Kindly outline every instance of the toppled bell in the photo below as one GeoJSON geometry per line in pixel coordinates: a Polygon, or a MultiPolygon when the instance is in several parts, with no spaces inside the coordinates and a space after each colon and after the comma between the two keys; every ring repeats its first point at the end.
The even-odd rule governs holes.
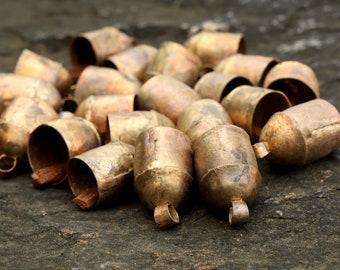
{"type": "Polygon", "coordinates": [[[242,129],[234,125],[220,125],[204,133],[196,142],[193,146],[194,154],[194,163],[197,176],[199,183],[199,192],[206,202],[212,207],[222,211],[229,209],[229,221],[231,225],[238,225],[249,222],[249,213],[248,206],[254,202],[261,186],[262,178],[258,168],[256,157],[251,144],[248,134],[242,129]]]}
{"type": "Polygon", "coordinates": [[[133,194],[133,168],[134,146],[120,142],[112,142],[87,151],[70,159],[67,168],[67,177],[71,190],[75,197],[72,201],[85,211],[100,205],[111,204],[120,201],[133,194]]]}
{"type": "Polygon", "coordinates": [[[219,125],[232,124],[232,122],[229,116],[221,104],[214,100],[210,99],[202,99],[194,102],[185,109],[180,115],[177,122],[177,126],[181,131],[185,132],[192,142],[193,143],[203,134],[207,131],[219,125]]]}
{"type": "Polygon", "coordinates": [[[114,68],[125,74],[132,74],[141,81],[144,81],[145,72],[157,53],[157,49],[151,45],[141,44],[134,47],[125,50],[121,52],[110,56],[105,60],[104,65],[105,67],[109,67],[114,68]]]}
{"type": "Polygon", "coordinates": [[[32,184],[36,187],[42,187],[51,184],[58,184],[64,181],[66,177],[67,164],[70,158],[97,147],[101,145],[101,139],[95,126],[89,121],[80,117],[73,117],[54,120],[39,126],[31,133],[28,143],[28,157],[29,163],[33,171],[32,176],[32,184]]]}
{"type": "Polygon", "coordinates": [[[160,228],[168,228],[179,223],[179,217],[176,209],[183,207],[187,200],[192,186],[194,182],[193,173],[192,154],[191,143],[188,137],[182,131],[168,127],[153,127],[141,133],[136,140],[134,163],[134,176],[135,180],[134,184],[135,190],[144,205],[150,210],[154,212],[154,219],[160,228]]]}
{"type": "Polygon", "coordinates": [[[207,73],[200,78],[195,84],[194,89],[202,98],[208,98],[213,99],[219,102],[221,102],[224,97],[237,87],[243,85],[251,85],[251,82],[247,79],[241,76],[234,74],[229,74],[218,72],[213,71],[207,73]]]}
{"type": "Polygon", "coordinates": [[[168,117],[153,110],[148,111],[136,111],[107,114],[107,133],[106,142],[113,141],[121,141],[133,145],[135,145],[136,138],[144,131],[145,131],[149,128],[159,126],[166,126],[175,128],[175,125],[168,117]]]}
{"type": "Polygon", "coordinates": [[[176,79],[169,76],[163,75],[158,75],[153,77],[143,84],[138,93],[136,99],[136,110],[154,110],[168,117],[176,124],[178,118],[181,112],[188,106],[193,102],[200,99],[200,96],[192,88],[180,81],[176,79]]]}
{"type": "Polygon", "coordinates": [[[211,31],[202,31],[198,33],[193,35],[185,42],[185,46],[194,53],[199,56],[204,66],[212,68],[217,65],[220,61],[229,56],[238,53],[245,53],[246,49],[245,40],[242,34],[236,33],[221,32],[211,31]]]}
{"type": "Polygon", "coordinates": [[[27,97],[36,98],[44,101],[47,103],[57,111],[61,109],[62,100],[59,91],[50,83],[42,79],[38,78],[10,73],[0,73],[0,113],[7,107],[14,98],[22,96],[27,97]]]}
{"type": "Polygon", "coordinates": [[[77,83],[76,88],[74,92],[74,98],[77,103],[79,103],[89,96],[92,95],[98,96],[98,95],[121,94],[136,94],[141,86],[141,82],[135,77],[131,75],[126,75],[114,69],[105,67],[88,66],[81,74],[77,83]]]}
{"type": "Polygon", "coordinates": [[[244,129],[250,136],[252,142],[258,142],[258,140],[261,130],[271,116],[276,112],[284,110],[290,107],[289,101],[285,95],[282,92],[255,86],[247,86],[243,85],[236,88],[232,91],[220,102],[227,112],[234,124],[244,129]]]}
{"type": "Polygon", "coordinates": [[[108,26],[102,28],[86,32],[74,37],[71,43],[70,50],[72,63],[76,66],[81,65],[102,65],[107,57],[122,51],[133,46],[136,42],[135,38],[131,37],[125,33],[114,27],[108,26]]]}
{"type": "Polygon", "coordinates": [[[313,162],[326,156],[335,150],[340,147],[340,116],[338,111],[332,104],[325,100],[321,99],[314,99],[294,106],[281,112],[275,113],[269,120],[262,130],[259,139],[260,142],[253,146],[259,158],[266,157],[270,162],[283,165],[296,165],[301,166],[313,162]]]}
{"type": "Polygon", "coordinates": [[[299,104],[320,97],[319,88],[319,83],[315,73],[312,68],[305,64],[297,61],[284,61],[271,69],[268,73],[265,79],[264,83],[264,87],[281,91],[286,94],[292,105],[299,104]]]}
{"type": "Polygon", "coordinates": [[[252,85],[257,86],[263,86],[264,81],[269,71],[279,63],[279,60],[273,57],[258,55],[235,54],[224,59],[216,66],[214,70],[218,72],[236,74],[240,76],[244,77],[250,81],[252,85]]]}
{"type": "Polygon", "coordinates": [[[190,86],[193,86],[199,77],[202,70],[202,64],[200,58],[195,54],[182,45],[178,43],[170,41],[164,41],[161,45],[156,54],[153,60],[148,67],[145,76],[145,81],[153,76],[163,74],[174,78],[190,86]]]}
{"type": "Polygon", "coordinates": [[[26,97],[16,97],[2,114],[0,120],[0,178],[8,178],[13,174],[18,166],[27,162],[27,146],[30,135],[35,128],[41,124],[46,123],[59,117],[58,113],[49,105],[46,102],[32,98],[26,97]]]}
{"type": "Polygon", "coordinates": [[[47,81],[54,85],[59,91],[62,97],[67,96],[70,92],[70,88],[73,82],[71,76],[66,68],[60,63],[48,58],[38,54],[28,49],[24,49],[20,55],[17,61],[14,71],[15,74],[30,76],[42,79],[47,81]]]}

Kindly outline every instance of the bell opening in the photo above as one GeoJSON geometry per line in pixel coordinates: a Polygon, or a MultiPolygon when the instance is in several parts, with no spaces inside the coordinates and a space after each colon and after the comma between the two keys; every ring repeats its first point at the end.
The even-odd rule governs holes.
{"type": "Polygon", "coordinates": [[[237,53],[244,54],[246,53],[246,43],[244,38],[243,36],[240,40],[238,48],[237,53]]]}
{"type": "Polygon", "coordinates": [[[278,60],[273,59],[273,60],[269,62],[262,74],[259,83],[258,81],[259,86],[263,86],[264,82],[265,79],[270,70],[276,65],[278,64],[278,60]]]}
{"type": "Polygon", "coordinates": [[[225,97],[233,90],[238,87],[242,85],[252,85],[250,81],[247,79],[243,77],[236,77],[230,81],[224,88],[222,94],[220,98],[220,102],[222,101],[224,97],[225,97]]]}
{"type": "Polygon", "coordinates": [[[73,40],[73,41],[71,45],[71,55],[72,63],[75,65],[95,65],[96,63],[96,58],[95,53],[91,44],[88,39],[87,39],[83,37],[78,37],[73,40]]]}

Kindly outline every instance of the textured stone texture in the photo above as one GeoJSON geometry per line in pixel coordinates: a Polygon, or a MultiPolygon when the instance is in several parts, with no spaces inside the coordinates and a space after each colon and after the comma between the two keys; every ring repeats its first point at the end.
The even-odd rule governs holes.
{"type": "MultiPolygon", "coordinates": [[[[340,227],[339,205],[340,175],[340,149],[325,158],[302,168],[281,169],[271,166],[264,160],[258,161],[264,182],[256,202],[250,209],[251,222],[240,228],[230,228],[226,215],[217,214],[205,207],[197,196],[192,201],[188,208],[180,213],[181,225],[165,231],[156,228],[152,215],[136,200],[110,207],[86,212],[81,210],[71,201],[73,197],[67,185],[37,190],[31,184],[29,171],[0,182],[0,269],[7,269],[333,269],[339,267],[340,227]]],[[[157,46],[164,40],[183,42],[189,31],[202,26],[203,22],[210,21],[217,22],[224,31],[244,33],[247,44],[247,53],[274,56],[284,60],[297,60],[311,66],[319,77],[321,97],[331,102],[340,110],[339,76],[340,62],[340,2],[328,0],[276,1],[263,0],[255,1],[247,0],[229,1],[217,0],[105,1],[59,1],[49,0],[43,1],[3,0],[0,9],[0,72],[11,72],[22,49],[27,48],[70,66],[69,45],[72,37],[79,33],[109,25],[116,26],[144,42],[157,46]]]]}

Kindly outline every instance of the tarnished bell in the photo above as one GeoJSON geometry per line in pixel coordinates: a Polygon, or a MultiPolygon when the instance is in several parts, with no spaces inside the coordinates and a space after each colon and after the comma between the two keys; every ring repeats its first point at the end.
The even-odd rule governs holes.
{"type": "Polygon", "coordinates": [[[125,33],[114,27],[103,27],[103,28],[90,31],[83,33],[78,36],[74,37],[71,43],[70,50],[71,58],[73,65],[102,65],[107,57],[111,55],[115,54],[124,50],[131,47],[136,44],[135,38],[131,37],[125,33]]]}
{"type": "Polygon", "coordinates": [[[54,85],[59,91],[62,97],[67,96],[70,92],[70,87],[73,82],[71,76],[66,68],[62,64],[43,56],[33,52],[32,50],[24,49],[18,59],[14,71],[15,74],[36,77],[47,81],[54,85]]]}
{"type": "Polygon", "coordinates": [[[133,168],[134,146],[120,142],[112,142],[87,151],[70,159],[67,168],[67,177],[71,190],[75,197],[73,200],[80,208],[87,210],[100,205],[109,204],[122,200],[133,194],[133,168]]]}
{"type": "Polygon", "coordinates": [[[104,66],[114,68],[125,74],[131,74],[140,80],[144,81],[145,72],[157,53],[157,49],[152,46],[144,44],[139,45],[135,46],[119,53],[110,56],[104,61],[104,66]]]}
{"type": "Polygon", "coordinates": [[[258,140],[261,130],[271,116],[276,112],[284,110],[290,107],[289,101],[285,95],[282,92],[255,86],[239,86],[232,91],[220,102],[227,112],[234,124],[244,129],[250,136],[252,142],[258,142],[258,140]]]}
{"type": "Polygon", "coordinates": [[[167,117],[153,110],[148,111],[136,111],[107,114],[107,133],[106,142],[113,141],[121,141],[133,145],[135,145],[136,138],[138,137],[140,133],[152,127],[161,126],[166,126],[176,128],[175,124],[167,117]]]}
{"type": "Polygon", "coordinates": [[[216,100],[217,102],[221,102],[224,97],[237,87],[243,85],[251,85],[251,82],[247,79],[241,76],[234,74],[230,74],[212,71],[207,73],[200,78],[195,85],[194,90],[203,98],[208,98],[216,100]]]}
{"type": "Polygon", "coordinates": [[[185,46],[194,53],[199,56],[204,66],[212,68],[217,65],[220,61],[229,56],[238,53],[245,53],[246,49],[245,39],[242,34],[236,33],[221,32],[211,31],[202,31],[192,36],[185,42],[185,46]]]}
{"type": "Polygon", "coordinates": [[[325,100],[321,99],[314,99],[294,106],[281,112],[276,112],[262,129],[259,140],[261,141],[253,146],[259,158],[266,157],[270,162],[283,165],[296,165],[301,166],[315,161],[326,156],[335,150],[340,147],[340,116],[338,111],[332,104],[325,100]]]}
{"type": "Polygon", "coordinates": [[[224,211],[229,209],[229,221],[231,225],[238,225],[249,221],[249,212],[248,205],[250,205],[255,201],[261,185],[262,179],[261,175],[259,171],[255,154],[252,148],[248,134],[242,129],[234,125],[220,125],[204,133],[196,142],[193,146],[194,154],[194,163],[199,184],[199,191],[201,195],[211,207],[224,211]]]}
{"type": "Polygon", "coordinates": [[[10,177],[17,167],[19,165],[27,161],[27,146],[30,134],[36,127],[42,124],[58,118],[59,117],[56,111],[49,105],[45,102],[33,98],[25,97],[16,97],[2,114],[0,120],[0,178],[5,178],[10,177]]]}
{"type": "Polygon", "coordinates": [[[28,157],[29,163],[33,171],[32,176],[32,184],[36,187],[41,187],[50,184],[58,184],[64,181],[66,174],[67,164],[70,158],[92,149],[101,145],[101,139],[94,125],[89,121],[80,117],[73,117],[54,120],[39,126],[31,133],[28,143],[28,157]]]}
{"type": "Polygon", "coordinates": [[[179,217],[176,210],[183,206],[188,198],[192,186],[194,181],[193,173],[192,154],[191,144],[189,138],[181,131],[177,129],[168,127],[153,127],[141,133],[136,140],[134,163],[134,176],[135,180],[134,184],[135,190],[144,205],[150,210],[154,212],[154,219],[160,228],[168,228],[179,223],[179,217]]]}
{"type": "Polygon", "coordinates": [[[9,73],[0,73],[0,113],[7,107],[14,98],[22,96],[27,97],[36,98],[44,101],[54,108],[58,112],[61,108],[62,101],[59,91],[50,83],[46,81],[41,79],[28,76],[20,75],[9,73]]]}
{"type": "Polygon", "coordinates": [[[265,79],[264,83],[264,87],[277,90],[284,92],[290,101],[292,105],[299,104],[320,97],[319,88],[319,83],[315,73],[312,68],[307,65],[297,61],[284,61],[271,69],[268,73],[265,79]]]}
{"type": "Polygon", "coordinates": [[[240,76],[244,77],[250,81],[252,85],[257,86],[263,86],[263,83],[268,73],[273,67],[279,63],[279,60],[273,57],[258,55],[234,54],[224,59],[215,67],[215,71],[225,73],[229,73],[236,74],[240,76]]]}
{"type": "Polygon", "coordinates": [[[79,103],[89,96],[94,95],[98,96],[98,95],[121,94],[136,94],[141,86],[141,82],[137,78],[133,76],[126,75],[116,70],[111,68],[92,66],[87,66],[81,74],[76,85],[76,88],[74,92],[74,97],[75,101],[79,103]]]}
{"type": "Polygon", "coordinates": [[[193,143],[204,133],[214,127],[225,124],[233,124],[229,116],[221,104],[214,100],[210,99],[202,99],[194,102],[185,109],[180,115],[177,122],[177,127],[181,130],[186,133],[192,142],[193,143]]]}
{"type": "Polygon", "coordinates": [[[145,81],[153,76],[163,74],[174,78],[190,86],[193,86],[199,77],[202,70],[202,64],[200,58],[195,54],[182,45],[178,43],[170,41],[164,41],[161,45],[156,54],[153,60],[148,67],[145,76],[145,81]]]}
{"type": "Polygon", "coordinates": [[[200,99],[200,96],[192,88],[180,81],[176,79],[169,76],[163,75],[157,75],[145,82],[142,86],[137,94],[136,101],[136,110],[154,110],[168,117],[176,124],[178,118],[181,112],[188,106],[193,102],[200,99]]]}
{"type": "Polygon", "coordinates": [[[134,106],[135,94],[128,94],[126,95],[110,95],[94,96],[92,95],[88,97],[80,103],[75,113],[76,116],[82,117],[88,120],[94,124],[99,132],[105,136],[105,132],[107,131],[107,125],[106,123],[107,119],[107,115],[112,113],[119,112],[131,112],[134,110],[134,106]]]}

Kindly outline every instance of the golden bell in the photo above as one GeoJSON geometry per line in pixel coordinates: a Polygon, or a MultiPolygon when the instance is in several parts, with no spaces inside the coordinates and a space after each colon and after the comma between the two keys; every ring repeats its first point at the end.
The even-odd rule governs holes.
{"type": "Polygon", "coordinates": [[[340,147],[340,116],[338,111],[332,104],[325,100],[321,99],[313,99],[313,100],[293,106],[281,112],[275,113],[269,120],[262,130],[259,139],[260,142],[254,145],[258,158],[266,157],[270,162],[282,165],[294,165],[301,166],[313,162],[326,156],[335,150],[340,147]]]}
{"type": "Polygon", "coordinates": [[[191,143],[188,137],[182,131],[168,127],[153,127],[141,133],[136,140],[134,163],[134,187],[142,202],[149,210],[154,212],[154,218],[159,227],[164,229],[175,225],[179,223],[179,217],[176,209],[183,207],[189,197],[191,188],[194,182],[191,143]]]}
{"type": "Polygon", "coordinates": [[[72,63],[76,66],[81,65],[102,65],[107,57],[122,51],[135,45],[136,40],[125,33],[114,27],[109,26],[98,29],[86,32],[74,37],[71,43],[70,50],[72,63]]]}
{"type": "Polygon", "coordinates": [[[104,65],[106,67],[110,67],[116,69],[122,73],[127,74],[132,74],[141,81],[145,80],[144,79],[145,73],[149,65],[153,60],[157,53],[157,49],[151,45],[141,44],[134,47],[125,50],[121,52],[110,56],[105,60],[104,65]]]}
{"type": "Polygon", "coordinates": [[[71,190],[75,197],[73,200],[80,208],[87,210],[101,205],[110,204],[117,202],[127,196],[133,194],[134,187],[133,186],[133,169],[134,147],[128,144],[121,142],[113,142],[97,147],[75,156],[70,159],[67,168],[67,177],[71,190]]]}
{"type": "Polygon", "coordinates": [[[24,49],[20,55],[17,61],[14,71],[15,74],[30,76],[42,79],[48,81],[58,89],[62,97],[67,96],[70,92],[70,88],[73,82],[71,76],[66,68],[61,64],[48,58],[33,52],[32,50],[24,49]]]}
{"type": "Polygon", "coordinates": [[[121,141],[132,145],[136,145],[135,144],[136,139],[139,135],[141,133],[149,128],[159,126],[166,126],[176,128],[175,124],[167,117],[153,110],[148,111],[136,111],[107,114],[107,135],[106,142],[113,141],[121,141]]]}
{"type": "Polygon", "coordinates": [[[202,99],[194,102],[185,109],[180,115],[177,122],[177,126],[181,131],[185,132],[192,142],[193,143],[204,133],[214,127],[224,124],[233,124],[229,116],[222,105],[216,101],[211,99],[202,99]]]}
{"type": "Polygon", "coordinates": [[[89,96],[92,95],[98,96],[99,95],[122,94],[136,94],[141,86],[141,82],[135,77],[131,75],[126,75],[114,69],[105,67],[88,66],[81,74],[76,85],[76,88],[74,92],[74,97],[75,101],[79,103],[89,96]]]}
{"type": "Polygon", "coordinates": [[[196,142],[193,146],[194,154],[194,164],[199,184],[199,192],[206,202],[212,207],[222,211],[229,210],[229,221],[231,225],[237,225],[249,222],[249,211],[248,206],[254,202],[258,194],[261,185],[262,179],[261,175],[258,169],[257,160],[248,135],[244,130],[234,125],[220,125],[204,133],[196,142]]]}
{"type": "Polygon", "coordinates": [[[268,73],[273,67],[279,63],[278,59],[271,57],[259,55],[234,54],[224,59],[215,67],[214,71],[230,74],[236,74],[245,78],[249,80],[253,86],[263,86],[264,79],[265,79],[268,73]]]}
{"type": "Polygon", "coordinates": [[[200,96],[192,88],[180,81],[172,77],[164,75],[158,75],[153,77],[144,83],[137,94],[136,101],[136,110],[154,110],[168,117],[176,124],[178,118],[181,112],[188,106],[193,102],[200,99],[200,96]]]}
{"type": "Polygon", "coordinates": [[[0,73],[0,114],[10,103],[14,98],[22,96],[36,98],[40,100],[44,101],[54,108],[58,112],[61,108],[62,100],[59,91],[50,83],[46,81],[39,78],[35,78],[30,76],[26,76],[9,73],[0,73]]]}
{"type": "Polygon", "coordinates": [[[156,54],[153,60],[148,67],[145,76],[145,81],[153,76],[162,74],[168,76],[172,77],[190,86],[193,86],[199,77],[202,70],[202,64],[200,58],[195,54],[182,45],[178,43],[170,41],[164,41],[161,45],[156,54]]]}
{"type": "Polygon", "coordinates": [[[250,86],[243,85],[236,88],[232,91],[220,102],[227,112],[234,124],[244,129],[250,136],[252,142],[257,142],[260,134],[261,130],[271,116],[276,112],[284,110],[290,107],[289,101],[285,95],[282,92],[260,87],[250,86]]]}
{"type": "Polygon", "coordinates": [[[242,34],[236,33],[221,32],[211,31],[202,31],[198,33],[193,35],[185,42],[185,46],[194,53],[199,56],[204,66],[207,67],[212,68],[217,65],[220,61],[229,56],[238,53],[245,53],[246,49],[245,39],[242,34]]]}
{"type": "Polygon", "coordinates": [[[30,134],[38,126],[42,124],[58,118],[58,113],[49,105],[46,102],[32,98],[26,97],[16,97],[11,103],[3,112],[0,119],[0,178],[8,178],[13,174],[18,166],[27,162],[27,146],[30,134]]]}
{"type": "Polygon", "coordinates": [[[250,81],[243,77],[233,74],[229,74],[218,72],[213,71],[207,73],[200,78],[194,86],[194,90],[203,98],[208,98],[216,100],[217,102],[221,102],[224,97],[237,87],[243,85],[251,85],[250,81]]]}
{"type": "Polygon", "coordinates": [[[308,101],[320,97],[319,88],[319,83],[315,73],[309,66],[300,62],[296,61],[285,61],[275,66],[267,75],[264,82],[264,87],[272,89],[281,91],[286,94],[292,105],[294,105],[308,101]]]}
{"type": "Polygon", "coordinates": [[[49,184],[58,184],[64,181],[66,177],[66,170],[69,159],[84,152],[101,145],[101,139],[94,125],[89,121],[80,117],[76,117],[72,118],[66,118],[54,120],[41,125],[34,129],[29,138],[28,145],[28,157],[29,163],[33,171],[32,175],[32,184],[36,187],[42,187],[49,184]]]}

